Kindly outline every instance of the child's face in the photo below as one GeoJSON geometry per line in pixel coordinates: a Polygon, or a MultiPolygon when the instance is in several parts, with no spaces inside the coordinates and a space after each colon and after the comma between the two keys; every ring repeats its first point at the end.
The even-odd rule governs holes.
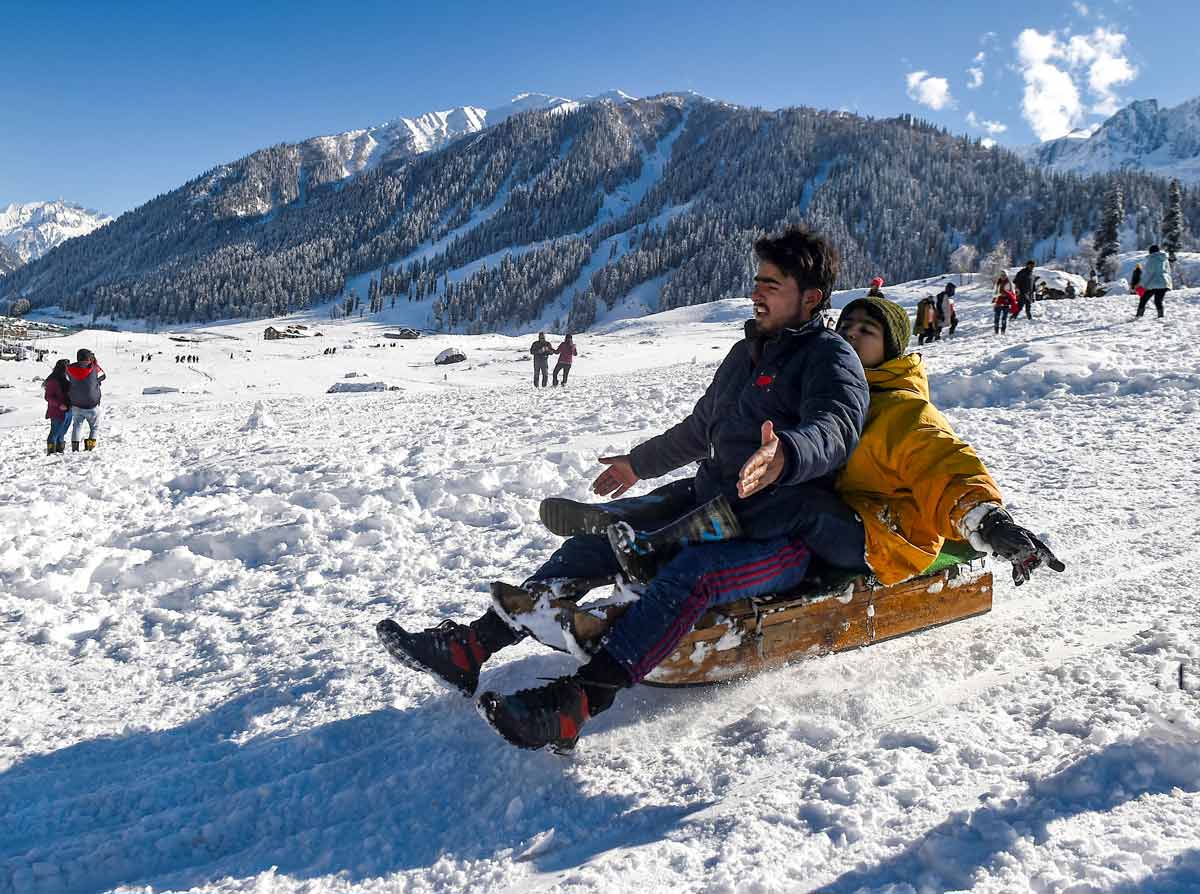
{"type": "Polygon", "coordinates": [[[885,359],[884,331],[882,325],[861,308],[856,308],[848,314],[842,316],[836,331],[855,349],[865,369],[875,367],[883,363],[885,359]]]}

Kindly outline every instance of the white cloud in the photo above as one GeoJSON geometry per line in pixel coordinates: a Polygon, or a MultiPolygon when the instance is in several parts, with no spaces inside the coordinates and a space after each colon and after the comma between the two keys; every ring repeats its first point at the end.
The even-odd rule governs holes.
{"type": "Polygon", "coordinates": [[[966,116],[967,123],[972,127],[983,130],[992,135],[998,135],[1004,133],[1008,129],[1006,124],[994,121],[978,119],[974,111],[969,111],[966,116]]]}
{"type": "Polygon", "coordinates": [[[994,148],[997,144],[996,140],[989,137],[981,139],[980,144],[985,148],[994,148]]]}
{"type": "Polygon", "coordinates": [[[970,79],[967,85],[967,89],[976,89],[982,86],[984,82],[984,72],[982,68],[978,67],[971,67],[967,69],[970,79]]]}
{"type": "Polygon", "coordinates": [[[1135,79],[1139,72],[1124,55],[1126,35],[1098,26],[1089,35],[1074,35],[1061,40],[1056,32],[1041,33],[1034,29],[1023,29],[1015,43],[1019,65],[1026,83],[1022,107],[1023,115],[1040,139],[1044,141],[1063,136],[1079,127],[1087,113],[1110,115],[1120,107],[1121,101],[1114,89],[1135,79]],[[1093,104],[1086,109],[1081,87],[1085,87],[1093,104]]]}
{"type": "Polygon", "coordinates": [[[910,98],[919,103],[935,110],[940,110],[949,106],[953,106],[954,102],[947,78],[931,77],[927,71],[910,72],[906,77],[907,94],[910,98]]]}
{"type": "Polygon", "coordinates": [[[1078,1],[1080,0],[1074,0],[1072,6],[1079,15],[1086,18],[1090,13],[1090,8],[1084,3],[1078,1]]]}

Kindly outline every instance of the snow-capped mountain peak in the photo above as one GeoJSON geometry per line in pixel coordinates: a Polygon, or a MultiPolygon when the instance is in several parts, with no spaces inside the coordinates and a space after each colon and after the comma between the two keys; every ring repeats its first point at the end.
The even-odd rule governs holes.
{"type": "Polygon", "coordinates": [[[79,205],[60,200],[48,202],[14,203],[0,210],[0,242],[23,264],[38,258],[67,239],[85,235],[110,222],[110,217],[96,210],[86,209],[79,205]]]}
{"type": "Polygon", "coordinates": [[[1125,107],[1094,129],[1078,131],[1035,148],[1031,154],[1034,160],[1053,169],[1084,174],[1120,169],[1134,169],[1200,184],[1200,96],[1172,108],[1162,108],[1155,99],[1138,100],[1125,107]]]}

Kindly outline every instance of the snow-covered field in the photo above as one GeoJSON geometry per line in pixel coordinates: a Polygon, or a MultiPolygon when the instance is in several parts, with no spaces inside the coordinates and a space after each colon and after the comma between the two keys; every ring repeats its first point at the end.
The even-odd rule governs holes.
{"type": "MultiPolygon", "coordinates": [[[[519,580],[557,545],[535,518],[541,496],[585,497],[600,452],[624,449],[683,417],[738,334],[747,306],[729,302],[616,323],[578,337],[580,355],[568,389],[532,390],[527,336],[439,337],[393,344],[370,322],[318,323],[322,338],[263,342],[262,323],[195,328],[184,345],[161,335],[97,332],[42,342],[60,357],[91,346],[109,374],[98,451],[45,458],[39,384],[50,364],[0,363],[0,471],[0,893],[98,890],[608,892],[1179,892],[1200,890],[1200,619],[1194,574],[1200,555],[1200,289],[1171,292],[1167,320],[1132,320],[1132,298],[1048,302],[995,338],[982,287],[960,291],[958,335],[925,349],[937,401],[989,464],[1018,520],[1041,533],[1070,567],[1016,590],[1001,567],[990,615],[716,688],[669,691],[638,687],[590,725],[572,757],[513,750],[484,725],[469,701],[386,659],[372,628],[385,615],[416,627],[483,611],[491,579],[519,580]],[[381,382],[400,390],[325,394],[336,382],[381,382]],[[436,368],[431,359],[449,344],[466,350],[467,363],[436,368]]],[[[483,686],[507,690],[567,671],[571,659],[523,644],[496,658],[483,686]]],[[[908,305],[940,288],[941,278],[890,290],[908,305]]]]}

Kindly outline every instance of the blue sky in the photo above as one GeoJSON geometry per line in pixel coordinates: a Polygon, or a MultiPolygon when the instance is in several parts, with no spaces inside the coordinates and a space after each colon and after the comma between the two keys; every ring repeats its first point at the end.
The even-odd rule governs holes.
{"type": "Polygon", "coordinates": [[[493,107],[526,90],[573,97],[617,87],[635,95],[690,89],[714,98],[769,108],[800,104],[880,116],[911,112],[957,131],[1017,146],[1103,120],[1103,111],[1143,97],[1174,105],[1200,93],[1193,63],[1200,44],[1200,20],[1193,2],[1063,2],[848,4],[691,2],[533,3],[308,3],[5,3],[0,48],[0,204],[62,198],[116,215],[217,165],[266,146],[465,104],[493,107]]]}

